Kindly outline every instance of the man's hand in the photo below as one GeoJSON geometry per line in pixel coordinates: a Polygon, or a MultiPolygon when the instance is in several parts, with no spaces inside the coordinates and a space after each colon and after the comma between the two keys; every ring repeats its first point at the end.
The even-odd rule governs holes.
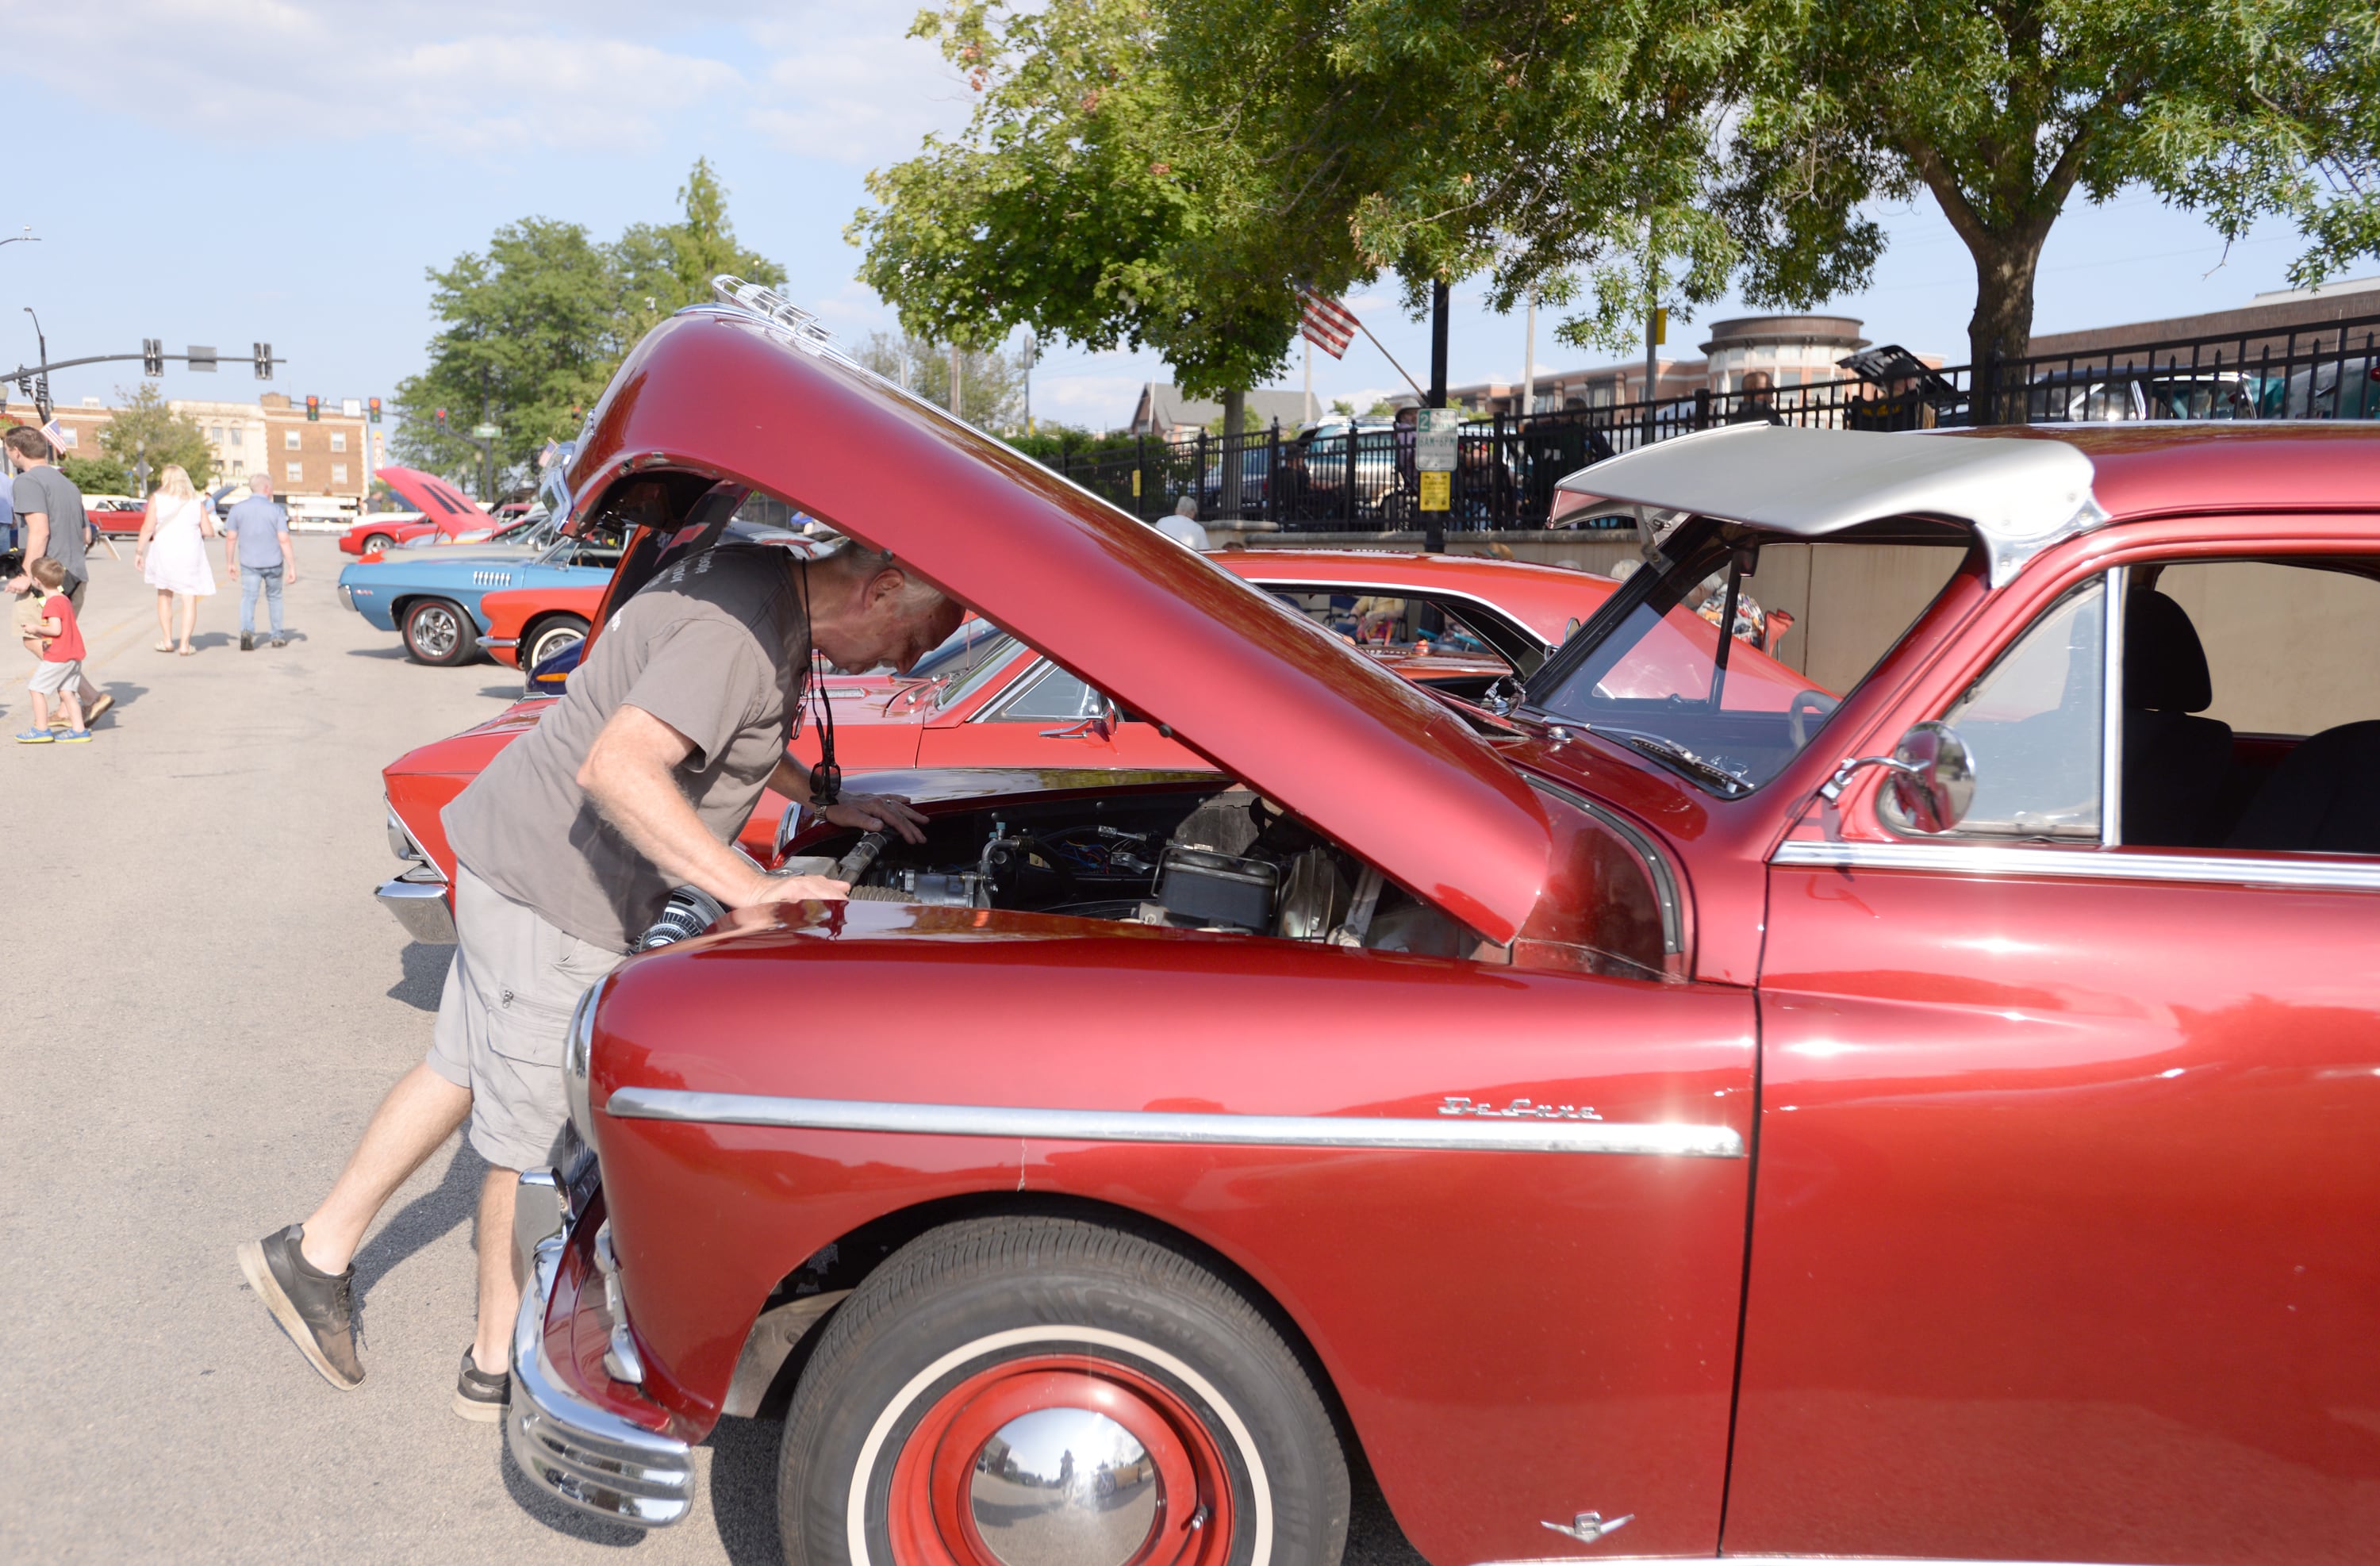
{"type": "Polygon", "coordinates": [[[849,795],[820,812],[821,819],[834,825],[853,830],[891,831],[910,844],[922,844],[925,840],[923,829],[928,819],[913,807],[905,796],[883,795],[849,795]]]}
{"type": "Polygon", "coordinates": [[[806,901],[843,901],[848,898],[849,883],[820,876],[774,877],[755,874],[740,899],[729,901],[730,907],[750,907],[774,903],[806,901]]]}
{"type": "Polygon", "coordinates": [[[9,579],[6,585],[6,591],[21,593],[27,589],[30,582],[30,574],[21,574],[9,579]]]}

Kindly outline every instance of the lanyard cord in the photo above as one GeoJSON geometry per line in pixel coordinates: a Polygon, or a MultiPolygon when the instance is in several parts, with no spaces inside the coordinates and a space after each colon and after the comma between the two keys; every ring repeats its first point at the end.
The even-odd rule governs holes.
{"type": "Polygon", "coordinates": [[[818,710],[821,760],[809,771],[810,806],[817,810],[838,802],[843,771],[835,760],[834,728],[831,700],[823,682],[816,679],[815,645],[808,645],[811,623],[808,583],[809,560],[800,559],[800,591],[805,618],[806,657],[803,676],[818,710]]]}

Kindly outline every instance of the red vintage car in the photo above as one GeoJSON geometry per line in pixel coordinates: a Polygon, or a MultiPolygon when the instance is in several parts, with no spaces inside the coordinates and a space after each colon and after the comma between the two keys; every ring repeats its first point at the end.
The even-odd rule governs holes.
{"type": "Polygon", "coordinates": [[[608,588],[602,584],[571,587],[510,589],[489,593],[480,599],[480,610],[489,622],[489,631],[479,644],[496,662],[517,668],[531,669],[572,642],[584,639],[608,588]]]}
{"type": "MultiPolygon", "coordinates": [[[[1143,720],[1012,635],[973,619],[906,678],[819,672],[818,687],[833,707],[838,764],[848,770],[972,768],[1205,770],[1208,762],[1160,724],[1143,720]]],[[[1602,606],[1615,584],[1577,571],[1473,557],[1272,550],[1216,552],[1208,559],[1351,639],[1362,657],[1418,684],[1480,699],[1498,680],[1536,669],[1567,631],[1602,606]]],[[[418,936],[451,940],[425,886],[443,895],[455,868],[439,814],[500,748],[533,724],[552,698],[540,694],[472,729],[407,753],[383,771],[395,832],[408,836],[428,868],[383,887],[382,896],[418,936]]],[[[480,602],[492,629],[482,644],[494,656],[514,662],[523,637],[545,648],[534,663],[609,616],[601,601],[578,607],[565,593],[601,593],[616,602],[649,578],[650,560],[601,588],[492,591],[480,602]]],[[[1741,670],[1756,670],[1776,706],[1809,682],[1755,649],[1739,647],[1741,670]]],[[[756,856],[771,853],[787,800],[770,792],[754,813],[742,842],[756,856]]],[[[820,724],[809,722],[789,748],[798,759],[819,762],[820,724]]]]}
{"type": "Polygon", "coordinates": [[[434,535],[450,540],[459,535],[496,528],[498,521],[453,484],[438,476],[402,467],[382,467],[373,472],[403,503],[419,514],[413,519],[367,516],[345,531],[338,540],[341,552],[358,556],[388,550],[415,538],[434,535]]]}
{"type": "Polygon", "coordinates": [[[2365,1561],[2380,1520],[2380,435],[2341,424],[1894,435],[1742,425],[1673,440],[1590,468],[1573,485],[1687,517],[1501,715],[1397,679],[1308,620],[824,349],[806,322],[751,291],[659,327],[614,379],[572,475],[587,517],[662,503],[631,562],[701,546],[755,487],[898,553],[1079,678],[1196,747],[1221,775],[965,775],[936,800],[922,847],[814,832],[789,844],[788,868],[836,863],[854,897],[720,917],[685,893],[577,1010],[562,1063],[575,1135],[550,1174],[565,1221],[540,1244],[516,1336],[509,1449],[536,1485],[603,1518],[662,1525],[695,1504],[693,1448],[726,1417],[783,1419],[776,1516],[789,1562],[1333,1561],[1361,1476],[1428,1560],[1828,1556],[2136,1562],[2365,1561]],[[1812,686],[1778,704],[1689,607],[1708,575],[1797,618],[1812,686]]]}

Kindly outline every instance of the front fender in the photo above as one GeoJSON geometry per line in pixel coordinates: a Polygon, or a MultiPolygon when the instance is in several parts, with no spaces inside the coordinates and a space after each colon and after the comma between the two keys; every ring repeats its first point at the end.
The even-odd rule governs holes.
{"type": "Polygon", "coordinates": [[[1745,1236],[1754,1030],[1745,991],[1553,973],[1047,916],[856,903],[736,916],[737,929],[625,964],[599,1007],[591,1096],[631,1318],[650,1352],[649,1390],[699,1425],[716,1419],[753,1321],[776,1283],[821,1246],[886,1215],[947,1197],[992,1193],[1071,1196],[1129,1210],[1187,1233],[1239,1267],[1305,1334],[1347,1409],[1388,1497],[1415,1545],[1439,1560],[1543,1555],[1538,1522],[1590,1510],[1637,1513],[1635,1547],[1651,1554],[1716,1550],[1745,1236]],[[1560,1130],[1654,1124],[1727,1133],[1734,1156],[1143,1141],[1152,1115],[1323,1117],[1439,1127],[1453,1097],[1560,1130]],[[1099,1111],[1112,1135],[952,1135],[613,1114],[611,1094],[629,1086],[650,1093],[1099,1111]]]}

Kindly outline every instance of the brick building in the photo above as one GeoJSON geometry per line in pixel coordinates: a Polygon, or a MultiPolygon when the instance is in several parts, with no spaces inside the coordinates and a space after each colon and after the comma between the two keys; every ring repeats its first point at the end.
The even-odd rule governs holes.
{"type": "MultiPolygon", "coordinates": [[[[253,471],[270,472],[278,496],[299,513],[355,512],[369,490],[372,475],[386,461],[382,432],[370,425],[359,406],[350,414],[345,403],[325,399],[317,420],[308,420],[303,403],[279,392],[266,392],[255,403],[174,398],[166,406],[200,426],[215,463],[214,484],[243,483],[253,471]]],[[[97,398],[87,398],[55,410],[70,456],[103,456],[100,435],[115,413],[97,398]]],[[[16,422],[38,423],[32,405],[14,400],[5,405],[6,414],[16,422]]]]}

